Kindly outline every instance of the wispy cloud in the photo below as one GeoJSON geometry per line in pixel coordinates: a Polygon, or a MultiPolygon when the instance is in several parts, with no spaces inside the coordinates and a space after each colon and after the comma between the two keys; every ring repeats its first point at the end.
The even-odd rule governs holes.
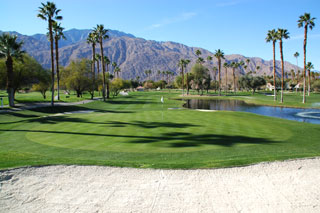
{"type": "MultiPolygon", "coordinates": [[[[295,35],[290,37],[290,40],[300,40],[304,39],[304,34],[298,34],[300,35],[295,35]]],[[[308,36],[308,40],[310,38],[311,39],[316,38],[320,38],[320,34],[309,34],[308,36]]]]}
{"type": "Polygon", "coordinates": [[[167,25],[183,22],[189,20],[198,14],[194,12],[189,12],[187,13],[182,13],[177,16],[169,18],[166,18],[159,22],[159,23],[153,24],[147,28],[150,29],[150,30],[166,26],[167,25]]]}
{"type": "Polygon", "coordinates": [[[243,1],[239,0],[233,0],[229,1],[226,1],[220,2],[215,5],[218,7],[225,7],[234,6],[239,4],[243,1]]]}

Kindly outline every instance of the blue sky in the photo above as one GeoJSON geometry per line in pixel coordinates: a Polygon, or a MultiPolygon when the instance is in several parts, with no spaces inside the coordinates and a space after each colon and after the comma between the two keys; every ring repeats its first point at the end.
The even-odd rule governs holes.
{"type": "MultiPolygon", "coordinates": [[[[250,57],[260,57],[267,60],[272,59],[272,45],[265,42],[267,31],[274,28],[283,28],[288,29],[291,38],[284,43],[284,60],[297,64],[293,55],[297,50],[300,54],[299,65],[303,64],[303,29],[297,27],[297,19],[306,12],[311,13],[312,17],[316,17],[316,25],[313,30],[309,31],[307,61],[311,61],[315,66],[315,70],[320,70],[320,0],[196,0],[161,0],[156,1],[150,0],[55,0],[56,6],[62,10],[61,14],[64,18],[62,25],[67,29],[75,28],[80,29],[90,29],[99,24],[103,24],[108,28],[123,31],[147,39],[159,41],[172,41],[181,43],[191,46],[205,48],[212,52],[217,49],[221,49],[227,54],[240,54],[250,57]]],[[[38,7],[45,1],[33,0],[0,0],[1,4],[0,11],[0,31],[17,31],[23,34],[31,35],[38,33],[45,33],[47,26],[45,22],[36,17],[38,7]]],[[[277,48],[277,59],[279,59],[279,52],[277,48]]]]}

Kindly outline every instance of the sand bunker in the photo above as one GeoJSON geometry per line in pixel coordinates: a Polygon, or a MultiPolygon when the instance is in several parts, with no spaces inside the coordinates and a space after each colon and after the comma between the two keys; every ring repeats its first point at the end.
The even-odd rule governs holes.
{"type": "Polygon", "coordinates": [[[51,166],[35,168],[22,168],[0,172],[0,212],[131,212],[243,212],[320,212],[320,158],[270,163],[263,163],[246,167],[222,169],[187,170],[164,170],[119,168],[92,166],[51,166]]]}

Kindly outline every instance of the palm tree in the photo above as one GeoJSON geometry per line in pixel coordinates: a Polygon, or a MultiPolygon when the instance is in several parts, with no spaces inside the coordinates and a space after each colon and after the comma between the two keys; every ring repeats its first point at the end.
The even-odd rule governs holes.
{"type": "Polygon", "coordinates": [[[14,80],[13,65],[13,58],[22,59],[22,54],[23,56],[24,51],[21,50],[23,43],[23,42],[16,42],[17,36],[12,36],[9,34],[5,34],[5,33],[1,35],[0,36],[0,58],[5,58],[6,60],[5,65],[6,63],[7,75],[7,88],[9,105],[10,107],[14,107],[14,88],[13,84],[14,80]]]}
{"type": "Polygon", "coordinates": [[[295,74],[294,69],[291,69],[291,80],[293,83],[295,76],[295,74]]]}
{"type": "Polygon", "coordinates": [[[51,89],[52,91],[51,106],[54,106],[54,63],[53,42],[54,44],[53,37],[53,22],[55,22],[57,20],[62,20],[62,16],[59,16],[58,14],[61,10],[56,8],[56,5],[52,2],[47,2],[46,4],[42,3],[41,2],[42,7],[39,7],[39,10],[37,16],[43,20],[48,21],[49,38],[50,42],[51,58],[51,66],[52,72],[51,76],[52,80],[52,87],[51,89]]]}
{"type": "Polygon", "coordinates": [[[227,92],[228,85],[227,81],[228,83],[228,77],[227,79],[228,74],[227,69],[229,67],[229,63],[225,62],[223,65],[224,69],[225,67],[226,81],[226,85],[225,89],[226,87],[225,91],[227,92]]]}
{"type": "Polygon", "coordinates": [[[95,60],[97,64],[97,73],[99,76],[100,70],[100,63],[99,62],[101,58],[100,54],[96,53],[95,56],[95,60]]]}
{"type": "Polygon", "coordinates": [[[55,46],[56,60],[56,65],[57,83],[57,90],[58,92],[57,97],[59,101],[60,99],[60,82],[59,65],[59,61],[58,42],[61,38],[66,40],[66,38],[63,33],[64,28],[60,26],[62,25],[61,24],[54,21],[52,25],[54,38],[55,42],[55,46]]]}
{"type": "Polygon", "coordinates": [[[116,67],[117,67],[117,63],[116,62],[112,62],[113,71],[113,73],[116,67]]]}
{"type": "Polygon", "coordinates": [[[310,74],[310,70],[313,69],[314,69],[314,65],[310,62],[308,62],[306,66],[306,68],[308,72],[308,96],[310,96],[311,83],[310,74]]]}
{"type": "Polygon", "coordinates": [[[295,51],[294,56],[296,58],[297,68],[298,66],[298,58],[300,55],[297,51],[296,53],[295,51]]]}
{"type": "MultiPolygon", "coordinates": [[[[246,65],[249,69],[250,62],[250,59],[248,57],[246,60],[246,65]]],[[[245,67],[245,69],[246,69],[246,68],[245,67]]]]}
{"type": "Polygon", "coordinates": [[[236,93],[236,89],[235,74],[235,68],[236,70],[239,66],[239,63],[233,61],[230,65],[232,68],[233,74],[232,72],[233,76],[233,83],[234,93],[236,93]]]}
{"type": "MultiPolygon", "coordinates": [[[[110,59],[106,56],[104,56],[104,63],[106,67],[106,72],[107,72],[109,77],[110,77],[109,68],[110,63],[111,63],[110,59]]],[[[109,98],[110,92],[109,85],[109,81],[108,79],[106,86],[107,84],[107,98],[109,98]]]]}
{"type": "MultiPolygon", "coordinates": [[[[115,78],[119,78],[119,74],[121,71],[121,70],[118,66],[114,69],[114,73],[115,73],[117,77],[115,78]]],[[[151,70],[150,69],[150,71],[151,71],[151,70]]]]}
{"type": "MultiPolygon", "coordinates": [[[[94,32],[97,34],[99,45],[100,43],[100,51],[102,67],[103,75],[103,91],[102,96],[103,94],[103,100],[105,101],[106,98],[105,95],[106,90],[105,85],[105,66],[104,62],[103,45],[103,40],[109,38],[108,34],[107,36],[108,30],[104,28],[104,25],[100,24],[99,26],[98,24],[96,28],[94,28],[94,32]]],[[[108,90],[107,93],[108,94],[109,94],[108,90]]],[[[106,97],[109,98],[109,96],[106,97]]]]}
{"type": "MultiPolygon", "coordinates": [[[[178,62],[178,66],[181,68],[182,84],[182,95],[184,95],[184,68],[186,68],[186,67],[190,62],[190,60],[186,59],[180,59],[179,64],[178,62]]],[[[199,51],[201,55],[201,53],[198,49],[197,51],[199,51]]]]}
{"type": "Polygon", "coordinates": [[[196,50],[196,54],[198,57],[202,54],[200,50],[196,50]]]}
{"type": "Polygon", "coordinates": [[[91,66],[92,76],[92,89],[91,98],[92,100],[94,96],[95,86],[95,60],[96,62],[95,49],[96,43],[98,42],[98,38],[96,33],[93,31],[91,32],[90,32],[87,38],[87,43],[88,43],[92,45],[92,62],[91,66]]]}
{"type": "Polygon", "coordinates": [[[216,50],[214,55],[218,60],[218,72],[219,88],[219,96],[221,96],[221,84],[220,86],[221,82],[221,59],[224,59],[224,54],[222,50],[218,49],[219,50],[216,50]]]}
{"type": "Polygon", "coordinates": [[[212,61],[213,57],[212,59],[212,56],[207,56],[207,62],[210,63],[208,62],[212,61]]]}
{"type": "Polygon", "coordinates": [[[283,51],[283,39],[287,39],[291,37],[289,37],[289,31],[288,33],[287,29],[281,29],[279,28],[277,32],[278,33],[278,37],[280,46],[281,64],[281,98],[280,102],[283,103],[283,98],[284,82],[284,68],[283,51]]]}
{"type": "Polygon", "coordinates": [[[306,89],[306,77],[305,79],[306,71],[306,54],[307,38],[308,26],[311,31],[315,25],[314,20],[316,19],[311,17],[310,13],[305,13],[305,14],[299,17],[298,23],[298,27],[300,28],[304,26],[304,43],[303,47],[304,51],[304,70],[303,74],[304,78],[303,95],[303,103],[306,103],[306,97],[305,99],[306,89]]]}
{"type": "Polygon", "coordinates": [[[158,78],[160,79],[161,77],[160,78],[161,72],[162,71],[158,70],[157,73],[158,78]]]}
{"type": "Polygon", "coordinates": [[[274,101],[278,100],[277,99],[276,84],[276,67],[275,50],[275,45],[278,39],[278,35],[275,29],[271,29],[273,30],[269,30],[266,38],[266,42],[271,42],[272,40],[273,46],[273,77],[274,93],[274,101]]]}
{"type": "Polygon", "coordinates": [[[198,57],[197,61],[196,62],[200,64],[203,64],[205,62],[203,58],[202,57],[198,57]]]}

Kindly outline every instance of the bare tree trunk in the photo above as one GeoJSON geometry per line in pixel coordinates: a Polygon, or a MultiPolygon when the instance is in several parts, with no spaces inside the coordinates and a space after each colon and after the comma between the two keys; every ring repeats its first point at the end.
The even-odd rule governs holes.
{"type": "MultiPolygon", "coordinates": [[[[111,98],[110,97],[109,83],[109,79],[107,82],[107,99],[111,98]]],[[[107,69],[107,73],[109,73],[109,66],[110,65],[106,64],[107,69]]]]}
{"type": "Polygon", "coordinates": [[[59,38],[55,37],[55,45],[56,61],[56,66],[57,82],[57,89],[58,95],[57,93],[58,98],[56,99],[60,100],[60,91],[59,93],[60,88],[59,83],[60,79],[59,72],[59,59],[58,44],[58,39],[59,38]]]}
{"type": "Polygon", "coordinates": [[[182,81],[182,96],[184,96],[184,75],[183,64],[181,67],[182,81]]]}
{"type": "Polygon", "coordinates": [[[8,97],[9,105],[10,107],[14,107],[14,93],[13,82],[14,78],[13,73],[13,61],[11,56],[9,56],[6,61],[7,75],[7,87],[8,97]]]}
{"type": "Polygon", "coordinates": [[[91,63],[92,67],[92,79],[93,77],[92,81],[93,79],[92,86],[92,90],[91,99],[95,98],[94,97],[95,85],[95,44],[93,41],[92,46],[92,52],[93,50],[92,59],[92,65],[91,63]]]}
{"type": "Polygon", "coordinates": [[[274,101],[278,100],[277,99],[277,95],[276,84],[276,67],[275,52],[275,41],[273,41],[273,75],[274,91],[274,101]]]}
{"type": "Polygon", "coordinates": [[[303,93],[303,102],[301,103],[306,103],[306,54],[307,38],[307,32],[308,26],[306,23],[305,27],[304,38],[304,44],[303,48],[304,52],[304,62],[303,60],[304,65],[303,78],[304,78],[303,93]]]}
{"type": "Polygon", "coordinates": [[[233,69],[233,81],[234,93],[236,93],[236,89],[235,80],[235,68],[231,68],[233,69]]]}
{"type": "Polygon", "coordinates": [[[228,77],[227,68],[225,68],[226,74],[226,87],[225,91],[227,94],[228,87],[228,83],[227,82],[228,78],[227,75],[228,77]]]}
{"type": "Polygon", "coordinates": [[[282,40],[281,38],[280,41],[280,46],[281,62],[281,71],[282,69],[281,74],[282,72],[281,81],[281,98],[280,102],[283,103],[283,98],[284,82],[284,70],[283,55],[282,40]]]}
{"type": "Polygon", "coordinates": [[[219,96],[221,96],[221,84],[220,86],[221,82],[221,71],[220,73],[221,69],[221,60],[219,57],[218,62],[218,73],[219,87],[219,96]]]}
{"type": "Polygon", "coordinates": [[[106,94],[104,93],[106,93],[105,89],[106,91],[105,84],[105,66],[104,61],[103,48],[103,44],[102,37],[100,37],[100,48],[101,56],[101,60],[103,75],[103,89],[102,93],[104,102],[106,99],[106,94]]]}
{"type": "Polygon", "coordinates": [[[54,61],[53,40],[52,25],[52,21],[50,17],[48,21],[49,23],[49,33],[50,41],[51,57],[51,70],[52,68],[51,76],[52,80],[51,91],[52,91],[51,104],[52,108],[54,105],[54,85],[55,81],[54,76],[54,61]]]}
{"type": "Polygon", "coordinates": [[[189,95],[189,87],[188,76],[188,72],[186,73],[187,79],[187,85],[186,83],[187,89],[187,95],[189,95]]]}
{"type": "Polygon", "coordinates": [[[310,80],[310,70],[308,70],[308,96],[310,96],[311,83],[310,80]]]}

